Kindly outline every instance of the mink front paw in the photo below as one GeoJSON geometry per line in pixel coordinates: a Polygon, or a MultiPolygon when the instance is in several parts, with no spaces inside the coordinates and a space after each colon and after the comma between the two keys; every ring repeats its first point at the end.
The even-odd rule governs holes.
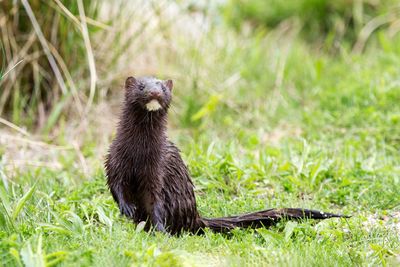
{"type": "Polygon", "coordinates": [[[121,203],[119,206],[121,215],[124,215],[128,217],[129,218],[134,219],[135,217],[135,210],[136,210],[134,205],[125,203],[121,203]]]}

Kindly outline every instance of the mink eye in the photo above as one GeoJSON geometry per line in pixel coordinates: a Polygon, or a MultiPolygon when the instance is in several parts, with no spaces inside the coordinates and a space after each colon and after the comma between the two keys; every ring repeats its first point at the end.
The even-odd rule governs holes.
{"type": "Polygon", "coordinates": [[[141,83],[138,87],[139,90],[142,91],[143,91],[145,86],[142,84],[141,83]]]}
{"type": "Polygon", "coordinates": [[[165,92],[166,92],[166,89],[164,85],[160,86],[162,87],[162,91],[165,92]]]}

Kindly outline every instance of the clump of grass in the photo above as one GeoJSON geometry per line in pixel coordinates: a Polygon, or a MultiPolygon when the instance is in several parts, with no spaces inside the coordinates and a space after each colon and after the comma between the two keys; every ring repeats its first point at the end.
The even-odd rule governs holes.
{"type": "Polygon", "coordinates": [[[57,0],[48,2],[39,0],[31,1],[22,1],[2,1],[0,4],[2,52],[2,68],[0,102],[0,113],[16,124],[29,126],[49,133],[59,121],[69,116],[79,116],[83,121],[94,100],[100,96],[101,100],[109,91],[110,87],[121,83],[120,78],[128,75],[131,66],[127,67],[131,54],[139,59],[143,50],[152,48],[143,44],[150,35],[155,35],[154,28],[149,22],[161,14],[163,3],[145,2],[142,7],[149,15],[145,17],[137,15],[139,11],[126,7],[126,1],[118,1],[111,5],[104,1],[69,1],[65,3],[57,0]],[[137,17],[134,21],[123,19],[132,16],[137,17]],[[117,75],[118,68],[123,69],[117,75]],[[102,13],[102,20],[97,20],[102,13]]]}
{"type": "MultiPolygon", "coordinates": [[[[65,103],[72,95],[76,96],[74,102],[78,108],[82,108],[76,87],[68,77],[71,75],[69,67],[73,64],[85,65],[84,59],[87,52],[80,39],[79,31],[69,18],[65,16],[54,2],[44,3],[40,1],[23,1],[19,2],[1,2],[2,30],[2,39],[4,58],[9,75],[1,81],[2,91],[0,101],[0,114],[12,110],[12,120],[17,123],[25,122],[23,114],[27,114],[27,117],[46,116],[54,110],[57,102],[65,103]],[[42,17],[38,14],[47,14],[42,17]],[[16,66],[17,61],[21,63],[16,66]]],[[[91,9],[86,5],[89,15],[95,15],[95,10],[91,9]]],[[[69,9],[77,9],[76,2],[71,2],[69,9]]],[[[44,118],[38,119],[43,122],[44,118]]]]}

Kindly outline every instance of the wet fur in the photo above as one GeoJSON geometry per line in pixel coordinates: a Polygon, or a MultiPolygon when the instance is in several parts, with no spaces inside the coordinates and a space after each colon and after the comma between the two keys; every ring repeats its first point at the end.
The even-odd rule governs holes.
{"type": "Polygon", "coordinates": [[[114,199],[118,204],[121,213],[127,216],[137,223],[147,221],[146,230],[152,226],[159,231],[175,234],[185,231],[200,233],[204,227],[208,227],[215,231],[225,232],[237,227],[259,227],[273,225],[281,218],[296,219],[308,218],[323,219],[341,216],[333,214],[303,209],[273,209],[251,213],[243,215],[212,219],[202,218],[198,214],[194,192],[194,188],[187,168],[180,155],[180,150],[166,137],[167,125],[167,113],[171,100],[172,81],[163,81],[150,77],[138,79],[129,76],[125,85],[125,97],[116,136],[110,147],[105,164],[108,185],[114,199]],[[155,98],[161,104],[161,109],[154,111],[147,110],[145,105],[155,98]]]}

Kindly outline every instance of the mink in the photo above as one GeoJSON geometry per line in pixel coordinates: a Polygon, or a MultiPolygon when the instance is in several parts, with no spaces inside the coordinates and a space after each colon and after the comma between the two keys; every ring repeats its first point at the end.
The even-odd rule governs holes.
{"type": "Polygon", "coordinates": [[[194,187],[187,167],[181,157],[179,149],[167,138],[167,120],[168,110],[170,106],[173,84],[172,80],[162,80],[151,77],[144,77],[140,78],[128,77],[125,83],[125,97],[115,139],[111,143],[105,163],[105,168],[108,186],[114,199],[119,207],[120,213],[131,219],[136,223],[146,221],[145,230],[153,228],[159,231],[174,234],[178,234],[183,232],[200,233],[206,228],[219,232],[227,232],[237,227],[267,227],[275,224],[283,218],[296,220],[305,218],[322,219],[346,216],[312,210],[294,208],[272,209],[250,213],[244,215],[210,219],[201,217],[197,209],[194,187]]]}

